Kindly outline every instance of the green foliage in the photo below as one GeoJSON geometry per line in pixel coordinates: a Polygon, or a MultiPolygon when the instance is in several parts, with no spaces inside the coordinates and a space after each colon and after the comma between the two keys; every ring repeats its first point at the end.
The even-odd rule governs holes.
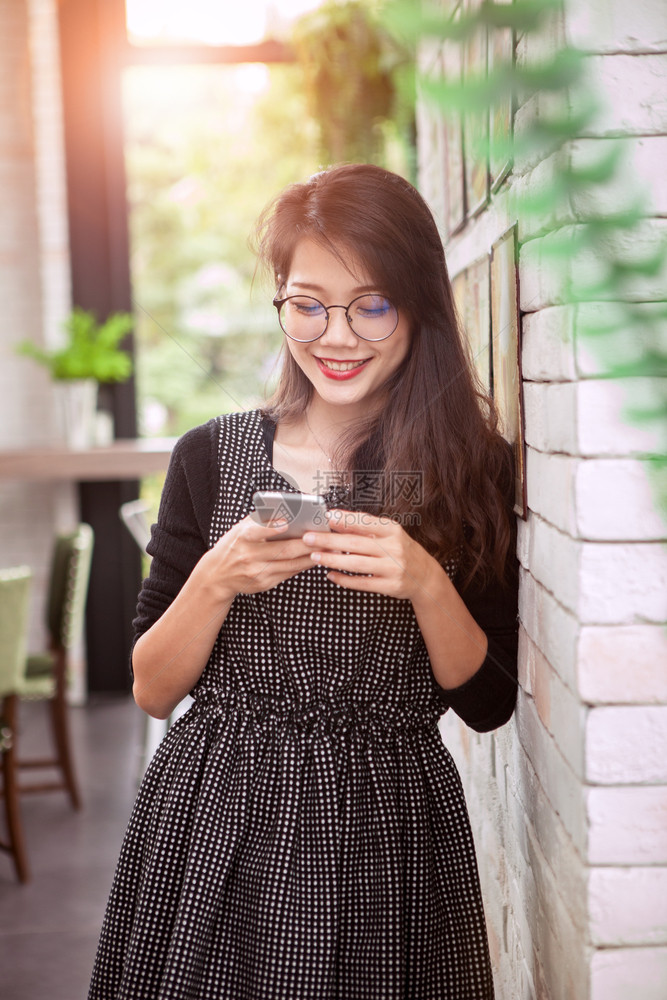
{"type": "MultiPolygon", "coordinates": [[[[526,230],[530,219],[550,220],[540,228],[542,252],[561,273],[565,301],[578,306],[577,330],[595,350],[604,376],[617,378],[664,375],[667,369],[664,335],[667,307],[663,302],[641,301],[653,298],[648,283],[667,272],[667,247],[647,230],[647,207],[635,187],[620,200],[616,212],[603,214],[595,210],[597,186],[606,185],[613,191],[622,190],[623,146],[621,141],[605,140],[602,153],[590,164],[571,154],[578,137],[595,133],[595,119],[601,107],[586,76],[586,54],[564,46],[532,62],[495,61],[487,76],[465,79],[436,72],[420,76],[418,88],[423,97],[445,117],[467,113],[485,115],[493,112],[511,97],[515,104],[531,101],[532,113],[524,116],[519,136],[475,149],[476,154],[542,161],[551,154],[559,164],[542,190],[518,193],[510,184],[509,205],[526,230]]],[[[521,0],[465,6],[451,3],[446,14],[441,5],[395,0],[387,10],[387,24],[403,39],[416,43],[459,45],[463,49],[455,65],[462,65],[464,46],[481,33],[509,27],[519,36],[545,39],[561,11],[561,0],[521,0]]],[[[658,384],[651,400],[632,399],[625,416],[648,426],[664,425],[667,417],[667,393],[658,384]]],[[[661,504],[667,509],[664,456],[651,456],[650,465],[661,504]]]]}
{"type": "Polygon", "coordinates": [[[303,79],[308,111],[318,124],[321,153],[324,163],[351,162],[374,162],[387,166],[388,148],[393,138],[402,142],[404,154],[403,172],[410,169],[414,142],[414,114],[413,61],[409,50],[385,29],[380,18],[369,3],[362,0],[330,0],[300,19],[295,27],[291,42],[303,79]]]}
{"type": "Polygon", "coordinates": [[[18,352],[37,361],[47,367],[52,377],[57,380],[94,379],[100,383],[123,382],[132,374],[132,363],[130,354],[118,346],[125,336],[132,330],[134,323],[133,317],[126,313],[114,313],[103,324],[98,324],[95,314],[76,306],[62,327],[67,333],[67,342],[63,347],[49,351],[40,348],[30,341],[25,341],[17,346],[18,352]]]}

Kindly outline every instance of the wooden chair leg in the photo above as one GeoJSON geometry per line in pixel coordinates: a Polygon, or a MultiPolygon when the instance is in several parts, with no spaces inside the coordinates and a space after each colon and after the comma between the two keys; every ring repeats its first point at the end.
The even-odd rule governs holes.
{"type": "Polygon", "coordinates": [[[8,836],[8,849],[12,856],[19,881],[24,883],[30,880],[30,873],[24,839],[20,808],[20,801],[17,777],[16,738],[16,695],[5,696],[2,714],[12,735],[12,746],[2,753],[3,789],[8,836]]]}
{"type": "Polygon", "coordinates": [[[70,745],[68,718],[68,707],[65,699],[64,692],[58,691],[51,703],[51,711],[53,735],[56,749],[58,766],[63,776],[64,785],[68,791],[72,806],[76,810],[81,809],[81,802],[74,770],[70,745]]]}

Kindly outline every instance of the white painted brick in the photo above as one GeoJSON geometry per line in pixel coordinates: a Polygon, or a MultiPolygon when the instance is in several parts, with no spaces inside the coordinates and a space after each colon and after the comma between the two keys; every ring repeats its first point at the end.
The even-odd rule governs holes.
{"type": "Polygon", "coordinates": [[[555,1000],[567,1000],[585,995],[588,978],[587,957],[586,949],[581,947],[582,933],[579,927],[572,922],[569,912],[559,891],[559,887],[548,865],[544,861],[539,844],[532,835],[529,839],[531,850],[529,871],[535,876],[540,907],[533,911],[534,931],[536,949],[540,956],[549,986],[549,998],[555,1000]]]}
{"type": "MultiPolygon", "coordinates": [[[[514,159],[513,178],[522,177],[537,168],[542,161],[554,153],[557,148],[557,143],[545,141],[540,147],[535,141],[534,124],[544,117],[553,117],[562,118],[566,112],[565,103],[561,94],[538,92],[525,100],[519,99],[518,106],[514,116],[514,134],[517,140],[514,159]],[[527,137],[530,139],[527,143],[522,141],[527,137]]],[[[517,64],[519,61],[519,45],[517,51],[517,64]]]]}
{"type": "Polygon", "coordinates": [[[628,624],[648,622],[662,623],[667,619],[667,548],[659,543],[600,543],[586,542],[582,545],[578,612],[583,624],[628,624]]]}
{"type": "Polygon", "coordinates": [[[556,151],[545,159],[536,162],[531,170],[521,175],[512,174],[509,201],[512,216],[517,220],[519,245],[522,245],[535,238],[546,234],[559,226],[576,222],[576,217],[567,199],[554,199],[551,193],[558,185],[563,172],[567,167],[568,158],[566,148],[556,151]],[[525,211],[526,201],[530,207],[525,211]]]}
{"type": "Polygon", "coordinates": [[[579,624],[575,616],[556,601],[553,596],[528,573],[522,570],[521,575],[519,601],[521,621],[531,639],[542,651],[549,662],[566,685],[572,690],[576,690],[576,661],[579,624]]]}
{"type": "Polygon", "coordinates": [[[565,608],[527,572],[521,569],[521,580],[519,592],[519,610],[521,621],[527,633],[535,644],[540,648],[547,659],[564,683],[572,690],[576,690],[576,659],[579,624],[575,616],[565,608]]]}
{"type": "MultiPolygon", "coordinates": [[[[574,942],[585,935],[587,922],[585,869],[582,860],[545,794],[511,724],[496,734],[500,747],[498,773],[507,772],[511,782],[500,828],[500,838],[509,873],[505,913],[499,913],[494,925],[502,926],[513,969],[520,968],[527,954],[529,967],[535,972],[535,952],[544,952],[549,967],[551,996],[566,997],[580,994],[579,987],[586,977],[586,954],[574,947],[574,942]],[[571,959],[566,963],[560,951],[564,947],[571,959]]],[[[489,895],[487,887],[493,882],[497,856],[481,857],[482,883],[486,901],[489,895]]],[[[504,996],[512,1000],[517,994],[517,980],[510,977],[503,979],[504,996]]],[[[477,815],[485,816],[484,791],[482,787],[479,805],[471,813],[474,829],[477,815]]],[[[470,783],[483,782],[483,775],[473,775],[470,783]]],[[[491,892],[496,909],[499,904],[491,892]]]]}
{"type": "Polygon", "coordinates": [[[594,953],[591,961],[590,1000],[653,1000],[665,1000],[665,985],[667,981],[667,948],[626,948],[622,949],[600,949],[594,953]]]}
{"type": "Polygon", "coordinates": [[[567,0],[565,21],[568,41],[575,47],[585,50],[600,52],[664,51],[667,47],[667,21],[663,0],[637,0],[631,4],[624,0],[588,0],[584,3],[579,0],[567,0]]]}
{"type": "Polygon", "coordinates": [[[591,134],[598,135],[632,134],[637,135],[658,135],[667,133],[667,62],[663,54],[636,56],[619,54],[590,57],[588,71],[601,96],[602,108],[596,118],[591,134]]]}
{"type": "Polygon", "coordinates": [[[603,784],[621,784],[662,783],[667,782],[667,706],[615,706],[591,708],[588,714],[586,730],[586,775],[589,782],[603,784]]]}
{"type": "Polygon", "coordinates": [[[578,697],[565,686],[555,672],[550,668],[541,672],[536,687],[535,703],[539,714],[563,756],[576,775],[583,780],[585,770],[585,736],[586,708],[579,702],[578,697]]]}
{"type": "Polygon", "coordinates": [[[525,434],[527,444],[539,451],[591,456],[626,456],[639,453],[662,453],[667,446],[667,427],[657,423],[638,422],[632,414],[634,408],[650,408],[663,406],[667,380],[647,377],[616,380],[608,379],[548,385],[544,383],[524,383],[524,394],[526,425],[525,434]]]}
{"type": "MultiPolygon", "coordinates": [[[[510,828],[505,831],[506,850],[510,859],[529,858],[529,850],[527,841],[528,829],[533,831],[548,864],[558,883],[562,897],[566,902],[572,920],[583,930],[586,926],[586,870],[582,851],[578,850],[548,798],[529,759],[521,745],[516,727],[508,726],[498,733],[498,773],[506,773],[508,787],[506,815],[510,828]]],[[[516,875],[520,878],[521,864],[509,864],[516,875]]]]}
{"type": "MultiPolygon", "coordinates": [[[[636,302],[659,302],[667,299],[667,256],[664,251],[667,234],[667,220],[660,218],[645,218],[633,226],[625,228],[616,227],[597,239],[594,244],[568,258],[568,275],[575,298],[581,301],[590,301],[590,289],[607,280],[608,292],[603,299],[636,302]],[[609,263],[618,260],[639,265],[655,259],[657,255],[661,255],[662,266],[653,273],[633,273],[620,289],[609,272],[609,263]]],[[[565,228],[561,232],[566,238],[569,231],[565,228]]],[[[543,243],[542,250],[548,245],[543,243]]]]}
{"type": "Polygon", "coordinates": [[[588,824],[588,857],[590,865],[667,865],[667,786],[610,787],[598,786],[585,789],[588,824]]]}
{"type": "Polygon", "coordinates": [[[539,515],[561,530],[576,536],[576,522],[574,506],[574,489],[577,461],[574,457],[539,451],[529,446],[526,449],[526,469],[527,497],[529,510],[539,515]]]}
{"type": "Polygon", "coordinates": [[[644,213],[651,216],[663,216],[667,214],[667,195],[663,181],[663,166],[667,158],[667,136],[632,137],[611,139],[580,139],[570,144],[568,148],[570,166],[576,171],[589,168],[599,163],[612,147],[620,152],[619,162],[610,180],[604,183],[591,183],[570,195],[570,205],[576,219],[584,219],[593,215],[610,215],[625,209],[636,209],[639,195],[644,213]]]}
{"type": "Polygon", "coordinates": [[[578,453],[576,404],[577,398],[577,383],[552,384],[524,382],[525,430],[525,440],[528,445],[542,452],[558,452],[573,455],[578,453]]]}
{"type": "MultiPolygon", "coordinates": [[[[520,303],[522,312],[533,312],[546,307],[560,305],[579,300],[587,302],[590,298],[590,289],[609,276],[609,261],[617,259],[639,262],[652,258],[663,249],[667,232],[664,219],[644,219],[635,226],[625,229],[615,228],[606,235],[599,237],[593,246],[581,250],[573,241],[581,235],[579,226],[565,226],[545,236],[533,238],[520,247],[520,303]]],[[[620,298],[630,301],[661,301],[667,298],[667,264],[655,274],[635,274],[620,295],[616,284],[610,280],[605,300],[620,298]]]]}
{"type": "MultiPolygon", "coordinates": [[[[576,697],[564,686],[550,666],[527,636],[524,641],[532,651],[535,669],[533,702],[542,723],[552,737],[562,755],[577,776],[583,779],[585,770],[584,757],[585,710],[577,701],[576,697]]],[[[521,792],[526,817],[531,817],[534,825],[540,826],[540,820],[536,817],[531,798],[521,792]]],[[[548,824],[543,825],[541,840],[550,839],[546,829],[558,819],[554,814],[549,816],[548,824]]],[[[526,778],[529,782],[532,799],[540,795],[540,789],[526,778]]],[[[549,810],[545,801],[540,808],[549,810]]]]}
{"type": "Polygon", "coordinates": [[[667,868],[646,867],[617,869],[596,867],[591,869],[589,883],[590,922],[592,943],[597,946],[616,947],[626,945],[667,945],[667,868]]]}
{"type": "Polygon", "coordinates": [[[620,455],[642,452],[662,453],[667,443],[667,428],[639,422],[631,415],[632,408],[664,406],[664,396],[667,380],[646,377],[615,380],[586,381],[578,384],[579,429],[581,453],[587,455],[605,454],[620,455]]]}
{"type": "MultiPolygon", "coordinates": [[[[644,216],[667,216],[667,194],[663,180],[662,166],[667,158],[667,136],[650,136],[629,136],[610,138],[580,138],[566,144],[523,176],[513,176],[509,198],[512,216],[518,219],[519,241],[522,245],[562,227],[582,222],[592,217],[614,214],[624,210],[636,211],[638,206],[644,216]],[[613,151],[619,156],[612,176],[604,182],[588,183],[571,192],[567,198],[545,199],[544,209],[524,211],[525,200],[534,201],[558,184],[565,170],[590,171],[613,151]]],[[[531,311],[536,307],[526,304],[525,308],[531,311]]]]}
{"type": "Polygon", "coordinates": [[[548,800],[563,824],[567,833],[576,846],[581,844],[585,837],[584,814],[584,798],[581,783],[560,752],[554,740],[542,724],[531,698],[520,697],[517,706],[517,729],[521,743],[525,750],[548,800]]]}
{"type": "Polygon", "coordinates": [[[524,315],[522,326],[522,375],[525,380],[554,382],[561,381],[574,381],[577,377],[574,332],[574,321],[575,311],[573,306],[555,306],[524,315]]]}
{"type": "Polygon", "coordinates": [[[534,678],[539,664],[544,657],[536,645],[531,641],[522,625],[520,625],[518,640],[518,674],[520,687],[528,694],[532,696],[534,692],[534,678]]]}
{"type": "MultiPolygon", "coordinates": [[[[581,303],[577,308],[574,329],[576,366],[578,375],[585,378],[608,374],[620,366],[647,365],[646,358],[650,351],[667,354],[667,323],[664,318],[664,303],[634,303],[622,305],[608,302],[581,303]],[[632,324],[630,334],[628,330],[628,317],[632,324]]],[[[655,374],[648,369],[645,374],[655,374]]]]}
{"type": "Polygon", "coordinates": [[[522,312],[531,313],[548,307],[567,304],[567,289],[566,285],[569,273],[567,262],[562,258],[557,263],[549,253],[549,249],[554,243],[554,236],[532,238],[521,245],[519,253],[519,276],[520,308],[522,312]]]}
{"type": "Polygon", "coordinates": [[[656,498],[645,464],[637,460],[627,459],[591,459],[575,464],[575,495],[578,536],[593,540],[657,540],[667,538],[667,522],[657,507],[656,498]]]}
{"type": "MultiPolygon", "coordinates": [[[[658,136],[634,137],[628,141],[630,149],[629,158],[629,172],[634,176],[635,182],[645,194],[646,203],[651,210],[650,215],[663,216],[667,215],[667,193],[664,182],[664,174],[661,168],[667,157],[667,135],[658,136]]],[[[656,0],[662,5],[665,10],[662,0],[656,0]]]]}
{"type": "Polygon", "coordinates": [[[578,647],[578,665],[579,693],[586,703],[667,703],[667,630],[661,625],[642,625],[585,626],[581,629],[578,647]]]}
{"type": "Polygon", "coordinates": [[[560,531],[535,514],[526,521],[520,521],[518,527],[518,552],[520,560],[538,582],[548,590],[565,607],[576,613],[578,605],[579,581],[582,547],[581,542],[560,531]]]}

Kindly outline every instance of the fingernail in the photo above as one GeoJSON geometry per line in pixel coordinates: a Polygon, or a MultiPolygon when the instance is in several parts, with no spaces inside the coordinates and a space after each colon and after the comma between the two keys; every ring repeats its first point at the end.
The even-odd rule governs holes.
{"type": "Polygon", "coordinates": [[[310,532],[303,535],[303,540],[305,544],[316,544],[316,537],[315,533],[310,532]]]}

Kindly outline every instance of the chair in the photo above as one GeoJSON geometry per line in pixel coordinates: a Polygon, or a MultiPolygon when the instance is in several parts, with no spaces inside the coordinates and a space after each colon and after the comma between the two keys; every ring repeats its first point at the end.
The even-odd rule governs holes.
{"type": "Polygon", "coordinates": [[[63,778],[46,783],[21,785],[21,793],[67,789],[74,810],[79,809],[81,804],[74,772],[68,727],[67,685],[69,668],[68,655],[70,650],[78,641],[82,632],[94,538],[92,527],[81,523],[74,532],[57,536],[54,547],[47,603],[47,623],[49,635],[49,647],[46,652],[28,656],[20,697],[30,700],[49,700],[51,708],[52,733],[56,752],[54,758],[20,761],[19,766],[23,768],[58,768],[63,778]]]}
{"type": "Polygon", "coordinates": [[[147,515],[149,509],[149,504],[140,499],[123,503],[120,508],[120,516],[126,526],[142,552],[144,554],[151,535],[147,515]]]}
{"type": "Polygon", "coordinates": [[[16,744],[16,704],[25,665],[26,637],[28,617],[28,607],[31,572],[26,566],[0,570],[0,750],[3,778],[2,792],[7,830],[7,841],[0,841],[0,847],[11,854],[18,878],[23,883],[30,879],[21,819],[17,777],[16,744]]]}

